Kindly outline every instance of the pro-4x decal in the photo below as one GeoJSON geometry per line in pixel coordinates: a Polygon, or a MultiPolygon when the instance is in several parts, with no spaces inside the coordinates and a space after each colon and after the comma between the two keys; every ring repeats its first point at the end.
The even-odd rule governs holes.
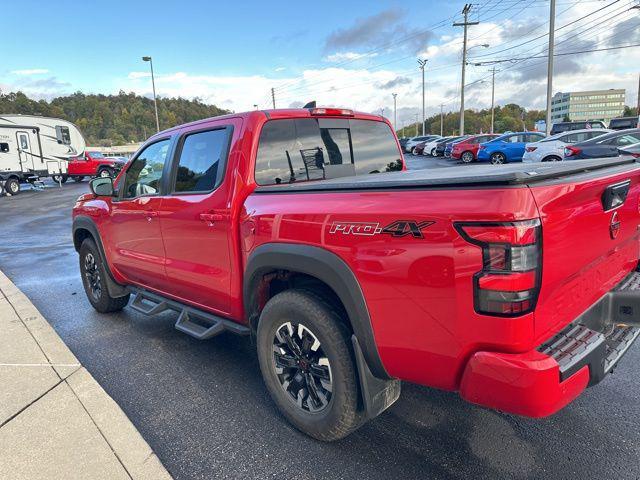
{"type": "Polygon", "coordinates": [[[435,223],[434,221],[424,221],[420,222],[412,220],[397,220],[382,228],[379,223],[373,222],[333,222],[330,229],[330,234],[336,234],[341,233],[345,235],[370,236],[381,234],[388,234],[394,237],[404,237],[410,235],[414,238],[424,238],[422,230],[435,223]]]}

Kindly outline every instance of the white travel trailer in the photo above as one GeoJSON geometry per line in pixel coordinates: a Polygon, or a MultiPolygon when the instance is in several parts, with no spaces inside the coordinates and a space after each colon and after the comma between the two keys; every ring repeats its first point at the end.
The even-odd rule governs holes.
{"type": "Polygon", "coordinates": [[[44,176],[50,176],[56,179],[67,172],[68,159],[83,154],[86,146],[85,140],[81,132],[74,124],[61,119],[27,115],[0,115],[0,176],[4,177],[6,181],[5,187],[8,192],[15,195],[19,192],[21,182],[33,182],[44,176]]]}

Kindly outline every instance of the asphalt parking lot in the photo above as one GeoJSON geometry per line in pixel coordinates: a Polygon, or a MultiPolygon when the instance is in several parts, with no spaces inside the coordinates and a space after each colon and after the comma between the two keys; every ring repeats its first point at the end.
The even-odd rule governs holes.
{"type": "MultiPolygon", "coordinates": [[[[119,404],[176,479],[225,478],[361,478],[372,479],[405,478],[603,478],[640,479],[640,346],[634,345],[614,374],[589,390],[560,413],[548,419],[531,420],[477,408],[462,401],[456,395],[404,383],[401,399],[390,409],[346,439],[329,445],[317,442],[295,431],[278,413],[263,386],[254,349],[249,340],[226,334],[203,343],[173,329],[173,314],[149,318],[127,309],[116,315],[97,314],[86,300],[78,273],[77,256],[71,241],[71,208],[76,197],[88,189],[87,181],[0,198],[0,268],[34,303],[92,375],[119,404]]],[[[447,161],[408,157],[411,168],[435,166],[447,161]]]]}

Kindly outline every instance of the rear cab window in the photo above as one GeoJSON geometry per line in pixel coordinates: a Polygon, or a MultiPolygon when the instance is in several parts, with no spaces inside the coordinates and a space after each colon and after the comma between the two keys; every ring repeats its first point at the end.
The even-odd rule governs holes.
{"type": "Polygon", "coordinates": [[[276,119],[266,122],[260,135],[255,171],[255,182],[260,185],[271,185],[318,180],[403,170],[403,166],[401,154],[397,146],[393,132],[386,123],[370,120],[323,118],[302,118],[300,119],[276,119]]]}

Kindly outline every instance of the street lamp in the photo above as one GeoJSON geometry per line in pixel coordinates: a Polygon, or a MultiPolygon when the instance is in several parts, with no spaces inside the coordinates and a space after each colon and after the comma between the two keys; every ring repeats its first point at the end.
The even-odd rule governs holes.
{"type": "Polygon", "coordinates": [[[394,131],[398,132],[397,131],[397,105],[396,101],[397,93],[392,93],[394,104],[394,131]]]}
{"type": "Polygon", "coordinates": [[[153,95],[154,103],[155,114],[157,130],[159,132],[160,130],[158,113],[156,93],[153,67],[152,58],[151,56],[143,56],[142,59],[145,62],[150,62],[150,67],[152,82],[153,95]]]}

